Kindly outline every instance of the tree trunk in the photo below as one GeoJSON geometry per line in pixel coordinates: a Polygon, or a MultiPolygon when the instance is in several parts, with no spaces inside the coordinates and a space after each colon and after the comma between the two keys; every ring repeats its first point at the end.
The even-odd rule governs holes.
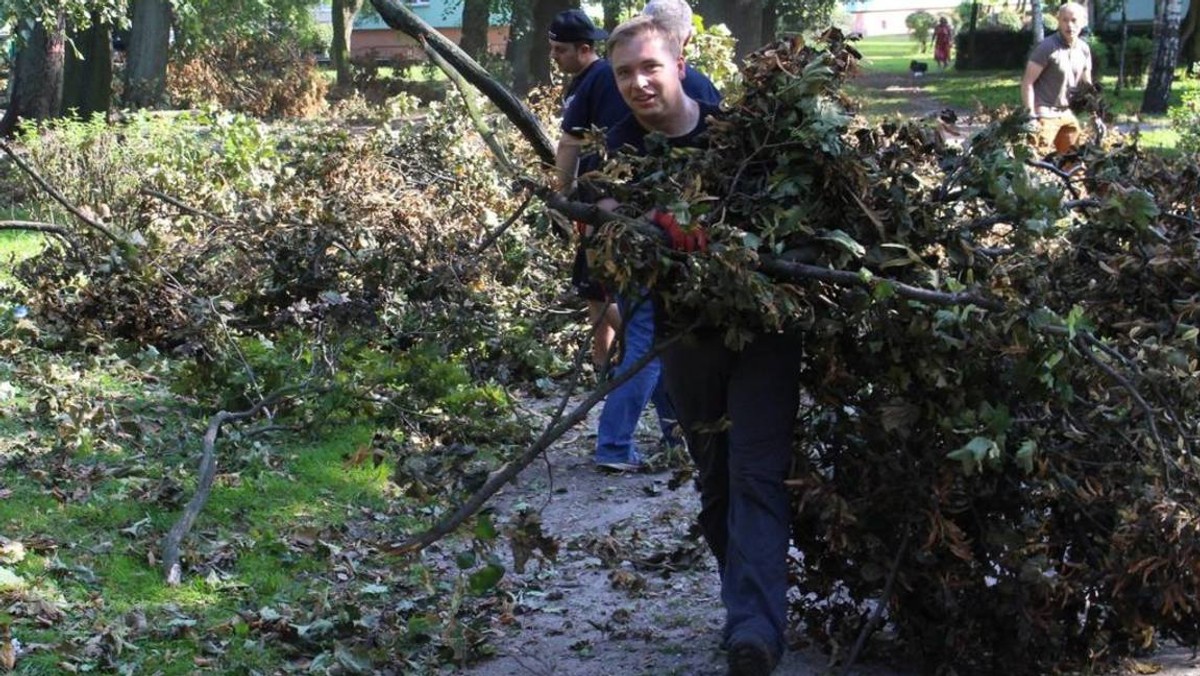
{"type": "Polygon", "coordinates": [[[71,36],[76,50],[68,50],[65,57],[62,108],[64,112],[72,111],[81,118],[88,119],[95,113],[107,114],[111,103],[113,71],[112,58],[111,25],[104,23],[99,13],[93,12],[90,19],[90,24],[84,31],[74,31],[71,36]]]}
{"type": "Polygon", "coordinates": [[[333,0],[331,13],[333,34],[330,52],[330,57],[336,72],[336,86],[341,89],[349,89],[353,83],[353,76],[351,68],[351,46],[354,18],[361,8],[363,0],[333,0]]]}
{"type": "Polygon", "coordinates": [[[10,137],[21,119],[44,120],[58,115],[61,110],[63,75],[65,51],[65,17],[60,13],[54,23],[48,26],[39,21],[33,28],[29,40],[19,52],[12,70],[14,81],[9,107],[0,123],[0,137],[10,137]]]}
{"type": "Polygon", "coordinates": [[[1188,73],[1192,72],[1195,63],[1200,62],[1200,0],[1192,0],[1181,26],[1181,43],[1180,62],[1188,67],[1188,73]]]}
{"type": "Polygon", "coordinates": [[[490,21],[490,0],[463,0],[462,23],[462,36],[460,46],[472,59],[478,61],[488,52],[488,41],[490,21]]]}
{"type": "Polygon", "coordinates": [[[171,19],[171,10],[168,0],[133,0],[132,23],[127,54],[125,92],[123,98],[126,105],[136,108],[152,107],[161,103],[164,99],[171,19]]]}
{"type": "Polygon", "coordinates": [[[619,24],[622,7],[624,3],[620,0],[602,0],[603,20],[603,29],[610,32],[619,24]]]}
{"type": "Polygon", "coordinates": [[[1181,0],[1166,0],[1161,5],[1161,9],[1156,15],[1154,33],[1156,48],[1155,57],[1144,94],[1141,110],[1142,114],[1163,114],[1167,112],[1172,83],[1180,49],[1180,27],[1182,16],[1181,0]]]}
{"type": "Polygon", "coordinates": [[[736,56],[739,60],[755,50],[763,44],[763,0],[730,0],[727,4],[728,12],[725,23],[737,41],[735,52],[736,56]]]}
{"type": "Polygon", "coordinates": [[[1042,0],[1031,0],[1031,19],[1032,41],[1031,49],[1035,48],[1045,37],[1045,31],[1042,0]]]}
{"type": "Polygon", "coordinates": [[[726,16],[726,0],[699,0],[695,5],[696,11],[703,17],[705,25],[708,26],[727,23],[726,16]]]}
{"type": "Polygon", "coordinates": [[[535,0],[533,12],[533,23],[532,40],[529,55],[529,68],[530,80],[532,84],[545,84],[550,82],[551,76],[551,66],[549,52],[548,32],[551,23],[556,15],[561,12],[578,6],[578,2],[570,0],[535,0]]]}
{"type": "Polygon", "coordinates": [[[524,96],[530,90],[530,53],[533,41],[532,10],[528,2],[522,1],[513,2],[509,34],[509,39],[506,49],[506,58],[512,67],[513,73],[512,89],[517,96],[524,96]]]}
{"type": "Polygon", "coordinates": [[[778,0],[767,0],[764,5],[762,12],[761,29],[761,34],[760,38],[763,44],[771,43],[775,41],[778,35],[779,17],[779,4],[778,0]]]}

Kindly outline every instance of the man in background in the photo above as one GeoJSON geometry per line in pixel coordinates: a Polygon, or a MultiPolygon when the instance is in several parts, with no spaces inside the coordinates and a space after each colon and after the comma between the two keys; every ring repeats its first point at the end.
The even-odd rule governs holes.
{"type": "Polygon", "coordinates": [[[1039,126],[1039,141],[1043,148],[1051,148],[1060,155],[1068,153],[1078,142],[1080,131],[1079,121],[1069,107],[1069,96],[1077,87],[1092,84],[1090,47],[1080,36],[1087,22],[1086,8],[1074,2],[1067,2],[1058,11],[1058,31],[1043,40],[1031,53],[1021,84],[1022,103],[1039,126]]]}

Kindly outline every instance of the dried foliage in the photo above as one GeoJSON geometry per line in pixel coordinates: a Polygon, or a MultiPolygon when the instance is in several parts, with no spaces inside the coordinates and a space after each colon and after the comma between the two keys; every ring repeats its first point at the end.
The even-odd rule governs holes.
{"type": "Polygon", "coordinates": [[[1127,145],[1082,148],[1080,170],[1070,176],[1034,155],[1028,119],[1019,113],[996,118],[962,147],[944,142],[945,121],[921,120],[864,127],[840,87],[854,72],[858,54],[833,30],[817,46],[783,42],[757,52],[742,70],[746,91],[713,126],[708,150],[654,150],[646,157],[612,165],[594,180],[616,193],[632,215],[656,206],[669,208],[684,225],[707,228],[711,247],[701,255],[665,252],[659,243],[614,226],[596,242],[600,267],[614,284],[653,286],[669,314],[724,326],[731,346],[752,339],[756,332],[799,326],[809,339],[802,355],[809,404],[797,445],[795,544],[803,556],[794,562],[799,594],[793,610],[807,632],[836,653],[854,643],[881,593],[894,645],[923,660],[932,673],[1037,673],[1106,663],[1164,636],[1195,645],[1200,636],[1200,458],[1195,457],[1200,430],[1200,285],[1198,167],[1186,161],[1168,163],[1127,145]]]}
{"type": "Polygon", "coordinates": [[[168,95],[175,107],[186,108],[212,105],[261,117],[311,117],[324,109],[328,86],[313,60],[299,44],[276,40],[236,38],[223,41],[182,59],[173,59],[169,64],[167,80],[168,95]]]}

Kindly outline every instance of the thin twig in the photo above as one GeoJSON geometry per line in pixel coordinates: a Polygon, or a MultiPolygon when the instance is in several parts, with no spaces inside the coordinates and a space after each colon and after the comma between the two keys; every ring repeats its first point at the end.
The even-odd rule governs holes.
{"type": "Polygon", "coordinates": [[[265,408],[288,396],[295,394],[302,390],[304,386],[289,386],[277,390],[247,410],[233,413],[221,411],[211,417],[202,444],[203,448],[196,491],[183,513],[164,539],[162,549],[163,571],[168,584],[174,586],[182,582],[182,569],[180,563],[182,543],[208,499],[216,472],[216,439],[224,423],[240,421],[254,417],[265,408]]]}
{"type": "Polygon", "coordinates": [[[95,219],[85,214],[68,200],[63,194],[51,185],[16,153],[6,142],[0,140],[0,150],[6,154],[38,185],[75,217],[85,224],[101,233],[115,243],[127,246],[128,242],[115,234],[104,225],[95,219]]]}
{"type": "Polygon", "coordinates": [[[1144,413],[1151,435],[1161,454],[1164,467],[1164,481],[1168,490],[1172,489],[1171,471],[1172,465],[1167,448],[1158,430],[1155,412],[1133,384],[1123,375],[1110,366],[1099,359],[1091,350],[1087,341],[1078,335],[1075,340],[1076,345],[1086,358],[1103,371],[1127,391],[1144,413]]]}
{"type": "Polygon", "coordinates": [[[841,671],[841,676],[848,676],[866,644],[867,639],[874,633],[882,621],[883,614],[891,595],[900,565],[907,551],[912,532],[907,530],[891,565],[885,585],[879,600],[866,624],[861,629],[854,645],[841,671]]]}
{"type": "Polygon", "coordinates": [[[494,243],[518,220],[528,207],[531,202],[535,194],[531,191],[527,191],[525,198],[514,213],[503,223],[487,235],[476,248],[473,253],[473,257],[481,254],[494,243]]]}
{"type": "MultiPolygon", "coordinates": [[[[624,372],[596,389],[566,416],[561,418],[561,411],[565,409],[565,404],[559,406],[560,415],[552,419],[539,438],[517,457],[490,475],[484,485],[456,510],[425,531],[409,538],[392,549],[393,553],[404,554],[417,552],[436,542],[453,531],[482,508],[493,495],[514,478],[551,445],[571,428],[586,418],[588,412],[614,390],[629,380],[667,348],[680,339],[681,334],[661,342],[624,372]]],[[[563,397],[570,397],[569,390],[563,397]]]]}
{"type": "Polygon", "coordinates": [[[203,210],[191,206],[183,202],[176,198],[161,192],[147,188],[141,188],[139,193],[165,202],[187,213],[207,219],[219,225],[229,225],[228,221],[220,217],[203,210]]]}

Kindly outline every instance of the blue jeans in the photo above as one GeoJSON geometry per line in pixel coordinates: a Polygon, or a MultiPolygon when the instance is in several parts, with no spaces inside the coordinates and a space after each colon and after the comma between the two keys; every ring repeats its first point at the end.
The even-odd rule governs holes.
{"type": "MultiPolygon", "coordinates": [[[[599,420],[595,461],[635,463],[640,460],[633,439],[638,421],[647,403],[653,401],[658,415],[660,428],[667,443],[680,444],[680,435],[674,410],[661,379],[661,360],[655,358],[630,379],[607,395],[599,420]]],[[[648,297],[643,296],[635,299],[618,298],[622,319],[622,358],[613,375],[619,377],[651,350],[655,339],[654,305],[648,297]]]]}
{"type": "Polygon", "coordinates": [[[799,401],[801,342],[797,336],[780,334],[758,335],[739,352],[727,349],[719,331],[684,338],[666,351],[663,358],[667,386],[679,413],[690,453],[698,469],[701,498],[700,527],[716,558],[721,576],[721,596],[726,609],[725,642],[754,636],[766,641],[778,656],[782,655],[787,618],[787,558],[791,518],[790,498],[785,485],[793,458],[793,436],[799,401]]]}

